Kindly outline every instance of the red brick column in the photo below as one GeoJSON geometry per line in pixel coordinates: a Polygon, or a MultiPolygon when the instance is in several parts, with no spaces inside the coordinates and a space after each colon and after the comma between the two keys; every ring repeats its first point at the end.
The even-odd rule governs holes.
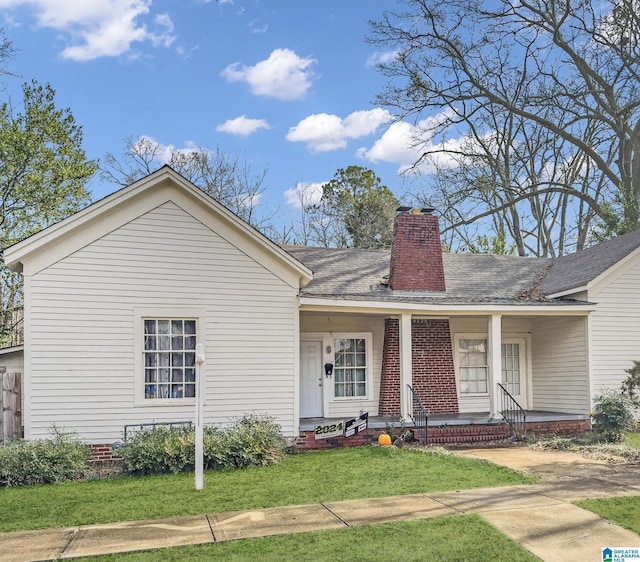
{"type": "Polygon", "coordinates": [[[400,415],[400,372],[399,349],[399,320],[394,318],[386,318],[385,325],[380,388],[379,405],[379,415],[400,415]]]}
{"type": "MultiPolygon", "coordinates": [[[[424,404],[431,413],[458,413],[458,404],[453,353],[449,324],[449,320],[412,320],[412,385],[424,404]]],[[[387,318],[385,322],[385,332],[383,350],[379,406],[379,415],[400,415],[400,364],[399,319],[387,318]]]]}
{"type": "Polygon", "coordinates": [[[430,413],[458,413],[458,403],[453,354],[449,324],[449,320],[413,320],[412,325],[412,361],[413,365],[412,386],[430,413]]]}

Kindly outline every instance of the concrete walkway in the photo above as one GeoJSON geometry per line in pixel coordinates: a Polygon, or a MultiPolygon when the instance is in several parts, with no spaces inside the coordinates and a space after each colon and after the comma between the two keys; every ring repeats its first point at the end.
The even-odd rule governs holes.
{"type": "Polygon", "coordinates": [[[449,514],[476,513],[545,561],[601,561],[602,547],[640,547],[640,535],[611,524],[592,513],[570,504],[574,500],[607,496],[640,495],[640,475],[637,467],[631,469],[586,459],[573,453],[538,451],[517,447],[466,450],[458,454],[483,459],[534,474],[545,480],[542,484],[421,494],[223,513],[163,519],[0,534],[0,559],[4,562],[65,559],[84,556],[178,546],[354,526],[437,517],[449,514]]]}

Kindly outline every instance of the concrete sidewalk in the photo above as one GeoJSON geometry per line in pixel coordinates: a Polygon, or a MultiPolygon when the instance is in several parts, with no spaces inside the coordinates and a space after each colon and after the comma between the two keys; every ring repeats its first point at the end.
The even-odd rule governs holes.
{"type": "Polygon", "coordinates": [[[478,449],[461,452],[465,456],[484,459],[543,476],[547,481],[542,484],[421,494],[361,500],[354,500],[174,518],[0,534],[0,558],[5,562],[60,559],[258,537],[434,517],[450,514],[476,513],[545,561],[601,561],[601,548],[608,546],[640,547],[640,536],[603,520],[594,514],[568,503],[574,500],[605,496],[640,495],[640,475],[631,470],[618,468],[572,454],[509,447],[497,449],[478,449]]]}

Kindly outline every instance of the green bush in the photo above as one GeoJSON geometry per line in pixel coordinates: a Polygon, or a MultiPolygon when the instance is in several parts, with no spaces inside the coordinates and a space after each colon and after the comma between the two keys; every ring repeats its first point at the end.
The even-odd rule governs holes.
{"type": "Polygon", "coordinates": [[[633,367],[624,371],[629,375],[622,383],[621,388],[624,395],[629,397],[630,400],[633,405],[640,408],[640,361],[636,360],[633,360],[633,367]]]}
{"type": "MultiPolygon", "coordinates": [[[[280,432],[280,428],[270,417],[264,416],[247,415],[235,421],[230,427],[222,429],[210,426],[203,428],[204,469],[220,469],[272,464],[279,461],[283,456],[286,443],[280,432]]],[[[176,473],[193,469],[195,464],[195,436],[193,427],[178,427],[159,426],[138,431],[124,443],[119,452],[124,461],[125,470],[134,474],[144,474],[172,472],[176,473]]]]}
{"type": "Polygon", "coordinates": [[[619,391],[605,391],[594,399],[594,410],[592,414],[592,423],[594,431],[603,441],[611,443],[618,443],[623,441],[625,437],[625,432],[633,427],[635,423],[632,404],[628,397],[623,393],[619,391]]]}
{"type": "Polygon", "coordinates": [[[51,438],[31,441],[21,440],[15,441],[0,450],[0,486],[8,487],[13,486],[40,484],[73,480],[84,477],[89,471],[89,461],[91,457],[91,449],[89,445],[81,443],[75,433],[62,431],[54,427],[51,438]]]}

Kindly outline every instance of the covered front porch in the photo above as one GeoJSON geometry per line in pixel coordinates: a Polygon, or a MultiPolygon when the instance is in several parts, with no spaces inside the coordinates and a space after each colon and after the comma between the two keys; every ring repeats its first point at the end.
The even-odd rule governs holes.
{"type": "MultiPolygon", "coordinates": [[[[316,449],[367,444],[377,442],[378,436],[392,426],[398,436],[405,429],[411,430],[415,440],[426,445],[461,445],[477,443],[495,443],[512,441],[516,438],[514,430],[502,415],[498,418],[493,418],[489,411],[483,412],[445,413],[427,415],[425,423],[420,420],[401,420],[399,416],[369,416],[367,429],[349,437],[336,436],[325,439],[317,438],[316,432],[319,428],[336,426],[347,421],[341,418],[330,417],[301,418],[299,437],[296,445],[302,449],[316,449]]],[[[570,435],[580,434],[590,428],[590,417],[586,414],[575,414],[538,410],[525,410],[525,434],[543,435],[547,434],[570,435]]]]}
{"type": "Polygon", "coordinates": [[[299,415],[301,432],[317,419],[348,419],[358,412],[369,412],[372,425],[411,419],[413,404],[410,388],[430,415],[427,427],[472,426],[494,426],[502,423],[502,411],[521,409],[528,413],[527,424],[537,432],[547,431],[539,423],[588,420],[590,408],[587,309],[559,307],[520,307],[499,313],[492,310],[441,310],[439,314],[425,312],[384,310],[367,308],[343,310],[339,307],[333,310],[302,310],[300,318],[300,386],[299,415]],[[505,390],[514,401],[515,405],[504,405],[505,390]]]}

